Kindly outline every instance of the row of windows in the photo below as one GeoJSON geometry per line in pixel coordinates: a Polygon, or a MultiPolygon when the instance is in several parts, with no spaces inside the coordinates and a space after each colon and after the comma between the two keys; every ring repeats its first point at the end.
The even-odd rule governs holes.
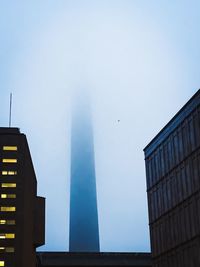
{"type": "Polygon", "coordinates": [[[1,183],[1,187],[4,188],[16,188],[16,183],[1,183]]]}
{"type": "Polygon", "coordinates": [[[0,233],[0,239],[14,239],[15,237],[15,233],[0,233]]]}
{"type": "Polygon", "coordinates": [[[3,146],[3,150],[6,151],[17,151],[18,150],[17,146],[3,146]]]}
{"type": "Polygon", "coordinates": [[[17,159],[11,159],[5,158],[1,160],[3,161],[1,162],[6,163],[17,163],[17,159]]]}
{"type": "MultiPolygon", "coordinates": [[[[0,253],[13,253],[15,252],[15,248],[10,246],[6,247],[2,246],[1,248],[0,246],[0,253]]],[[[1,206],[0,209],[1,212],[14,212],[16,211],[16,207],[14,206],[1,206]]],[[[17,171],[13,170],[2,170],[1,173],[2,176],[13,176],[17,175],[17,171]]],[[[14,239],[15,237],[15,233],[0,233],[0,239],[14,239]]],[[[15,225],[17,221],[13,220],[1,219],[0,221],[0,225],[15,225]]],[[[10,193],[7,194],[3,193],[0,196],[1,199],[14,199],[16,198],[16,194],[10,193]]],[[[15,158],[8,158],[6,157],[2,159],[2,163],[9,163],[13,164],[17,163],[17,159],[15,158]]],[[[1,188],[16,188],[16,183],[1,183],[1,188]]],[[[18,150],[17,146],[3,146],[3,151],[11,151],[13,152],[18,150]]],[[[4,267],[5,266],[5,262],[4,260],[0,260],[0,267],[4,267]]]]}
{"type": "Polygon", "coordinates": [[[15,212],[16,211],[16,207],[14,206],[7,207],[9,206],[6,207],[2,206],[1,208],[0,206],[0,211],[5,212],[15,212]]]}
{"type": "Polygon", "coordinates": [[[0,225],[15,225],[15,220],[9,220],[1,219],[0,221],[0,225]]]}
{"type": "Polygon", "coordinates": [[[169,173],[172,169],[185,159],[188,155],[196,150],[200,145],[200,113],[194,112],[190,117],[190,118],[185,120],[164,142],[160,144],[157,148],[147,160],[146,162],[147,174],[147,182],[148,188],[152,187],[155,184],[164,176],[169,173]]]}
{"type": "Polygon", "coordinates": [[[5,176],[9,175],[14,176],[12,175],[17,175],[17,171],[2,171],[2,175],[5,176]]]}
{"type": "Polygon", "coordinates": [[[7,199],[12,199],[16,198],[16,194],[1,194],[1,198],[4,199],[9,198],[7,199]]]}
{"type": "Polygon", "coordinates": [[[152,225],[151,224],[152,248],[153,256],[166,252],[172,248],[184,243],[198,236],[200,231],[200,223],[199,225],[200,219],[199,215],[200,200],[199,195],[198,197],[194,197],[188,202],[186,202],[182,205],[177,207],[174,211],[167,215],[162,217],[162,218],[152,225]]]}
{"type": "Polygon", "coordinates": [[[14,247],[0,247],[0,253],[4,252],[3,253],[5,252],[7,253],[11,253],[15,252],[15,251],[14,247]]]}
{"type": "Polygon", "coordinates": [[[192,194],[197,192],[200,188],[200,149],[192,156],[186,160],[180,165],[175,169],[164,179],[158,184],[151,189],[148,193],[150,216],[149,218],[151,223],[158,218],[164,213],[168,211],[192,195],[192,194]]]}

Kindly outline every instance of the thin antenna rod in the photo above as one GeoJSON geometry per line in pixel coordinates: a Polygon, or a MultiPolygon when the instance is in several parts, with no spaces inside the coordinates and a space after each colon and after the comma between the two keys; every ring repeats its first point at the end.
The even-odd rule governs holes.
{"type": "Polygon", "coordinates": [[[9,127],[11,127],[12,111],[12,93],[10,93],[10,102],[9,115],[9,127]]]}

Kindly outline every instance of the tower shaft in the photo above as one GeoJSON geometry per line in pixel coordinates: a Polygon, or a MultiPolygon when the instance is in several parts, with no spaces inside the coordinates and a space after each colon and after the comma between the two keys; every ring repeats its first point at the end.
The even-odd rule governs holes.
{"type": "Polygon", "coordinates": [[[99,252],[99,237],[98,220],[97,205],[96,186],[95,163],[94,155],[93,132],[89,107],[81,102],[81,105],[73,110],[71,134],[71,174],[70,197],[70,239],[69,250],[73,252],[99,252]]]}

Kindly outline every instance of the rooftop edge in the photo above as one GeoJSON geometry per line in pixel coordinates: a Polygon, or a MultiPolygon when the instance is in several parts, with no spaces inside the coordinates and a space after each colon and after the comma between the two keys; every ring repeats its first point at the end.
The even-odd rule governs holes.
{"type": "Polygon", "coordinates": [[[20,134],[20,129],[19,128],[11,127],[0,127],[0,134],[20,134]]]}
{"type": "Polygon", "coordinates": [[[161,144],[164,139],[167,138],[172,131],[174,131],[177,126],[178,125],[200,104],[200,89],[197,90],[197,91],[186,103],[174,116],[158,133],[143,150],[145,152],[145,156],[147,157],[154,151],[157,146],[161,144]]]}

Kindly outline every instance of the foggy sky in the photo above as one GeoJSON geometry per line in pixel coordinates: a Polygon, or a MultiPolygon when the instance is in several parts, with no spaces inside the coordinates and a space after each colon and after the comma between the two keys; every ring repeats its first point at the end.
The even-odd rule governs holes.
{"type": "Polygon", "coordinates": [[[39,250],[68,250],[69,228],[70,147],[70,135],[71,101],[74,90],[89,90],[94,128],[94,140],[100,239],[101,251],[149,251],[149,237],[145,174],[143,149],[158,132],[199,88],[200,80],[200,27],[200,2],[196,1],[98,0],[53,0],[17,1],[11,0],[0,2],[0,126],[8,126],[9,93],[13,91],[13,126],[21,129],[27,136],[38,181],[38,194],[46,198],[46,245],[39,250]]]}

